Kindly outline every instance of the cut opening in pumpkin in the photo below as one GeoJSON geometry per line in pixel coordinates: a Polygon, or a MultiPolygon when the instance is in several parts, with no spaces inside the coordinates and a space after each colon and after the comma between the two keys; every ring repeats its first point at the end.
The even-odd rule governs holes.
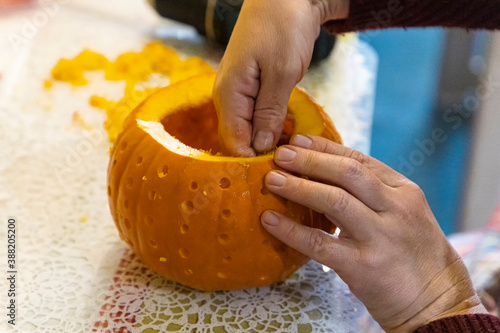
{"type": "MultiPolygon", "coordinates": [[[[186,109],[167,115],[160,121],[165,131],[186,145],[198,150],[202,150],[214,155],[224,155],[218,133],[218,118],[214,104],[211,101],[202,105],[186,109]]],[[[294,131],[295,122],[293,113],[288,110],[282,132],[277,145],[280,146],[289,143],[294,131]]]]}
{"type": "Polygon", "coordinates": [[[173,136],[186,145],[199,150],[203,150],[212,154],[222,154],[222,150],[218,135],[218,120],[215,108],[213,103],[209,102],[202,105],[172,113],[164,117],[161,122],[166,132],[173,136]]]}

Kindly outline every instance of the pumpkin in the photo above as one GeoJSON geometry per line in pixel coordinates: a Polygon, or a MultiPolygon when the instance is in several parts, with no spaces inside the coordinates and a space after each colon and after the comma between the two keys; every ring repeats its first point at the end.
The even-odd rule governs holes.
{"type": "MultiPolygon", "coordinates": [[[[225,156],[221,153],[217,127],[218,121],[212,97],[215,74],[211,73],[197,76],[175,83],[152,94],[130,114],[112,150],[108,172],[108,192],[110,209],[120,235],[142,261],[162,276],[190,287],[205,291],[230,290],[268,285],[284,280],[308,261],[307,257],[279,241],[264,230],[259,222],[263,211],[271,209],[281,213],[305,225],[333,232],[335,228],[324,216],[305,207],[270,193],[264,185],[264,177],[270,171],[277,168],[273,161],[273,153],[252,158],[225,156]]],[[[301,89],[295,87],[289,101],[287,118],[283,132],[284,141],[295,133],[319,135],[338,142],[342,142],[331,121],[317,104],[301,89]]]]}

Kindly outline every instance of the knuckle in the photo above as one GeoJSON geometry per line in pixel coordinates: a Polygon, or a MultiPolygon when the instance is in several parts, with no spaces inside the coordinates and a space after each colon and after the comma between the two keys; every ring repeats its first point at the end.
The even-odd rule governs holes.
{"type": "Polygon", "coordinates": [[[407,189],[412,192],[414,193],[417,192],[422,192],[422,191],[419,185],[412,181],[408,181],[406,184],[407,189]]]}
{"type": "Polygon", "coordinates": [[[320,139],[321,140],[315,140],[317,141],[316,143],[318,146],[318,150],[322,152],[326,152],[329,151],[330,146],[330,142],[328,140],[324,140],[320,139]]]}
{"type": "Polygon", "coordinates": [[[309,151],[299,150],[299,156],[302,155],[302,166],[307,170],[313,170],[318,168],[319,167],[318,154],[312,151],[309,151]]]}
{"type": "Polygon", "coordinates": [[[349,154],[349,158],[350,158],[356,161],[361,164],[364,164],[366,161],[367,163],[367,156],[362,153],[356,150],[351,150],[349,154]]]}
{"type": "MultiPolygon", "coordinates": [[[[307,66],[302,66],[302,59],[297,54],[279,54],[279,58],[281,61],[271,63],[269,66],[273,66],[272,72],[275,78],[275,81],[280,82],[295,81],[299,81],[301,77],[297,75],[307,72],[307,66]]],[[[284,50],[279,50],[280,53],[284,50]]]]}
{"type": "Polygon", "coordinates": [[[338,190],[335,188],[331,188],[327,196],[327,203],[328,209],[332,211],[333,212],[338,212],[343,211],[347,208],[348,204],[348,202],[347,197],[343,191],[338,190]]]}
{"type": "Polygon", "coordinates": [[[316,229],[313,229],[309,236],[308,243],[308,247],[313,254],[321,256],[322,253],[324,253],[326,245],[324,234],[320,231],[316,229]]]}
{"type": "Polygon", "coordinates": [[[286,232],[285,238],[288,240],[293,240],[297,238],[298,238],[299,232],[298,234],[297,224],[295,223],[291,223],[290,226],[286,232]]]}
{"type": "Polygon", "coordinates": [[[352,179],[357,178],[362,175],[362,171],[360,162],[356,161],[358,160],[344,158],[343,162],[340,169],[341,175],[345,180],[352,181],[352,179]]]}
{"type": "Polygon", "coordinates": [[[416,184],[416,183],[412,181],[408,181],[405,185],[406,191],[412,196],[414,200],[417,200],[421,202],[426,202],[426,198],[424,193],[420,186],[416,184]]]}
{"type": "Polygon", "coordinates": [[[277,118],[281,119],[282,118],[284,119],[285,115],[282,109],[282,105],[277,104],[275,108],[268,107],[266,108],[256,109],[254,113],[254,120],[261,120],[266,121],[273,120],[277,118]]]}
{"type": "Polygon", "coordinates": [[[260,109],[256,109],[254,112],[253,117],[254,124],[260,122],[268,125],[273,128],[278,126],[282,126],[282,124],[286,116],[286,108],[276,102],[274,108],[269,107],[260,109]]]}

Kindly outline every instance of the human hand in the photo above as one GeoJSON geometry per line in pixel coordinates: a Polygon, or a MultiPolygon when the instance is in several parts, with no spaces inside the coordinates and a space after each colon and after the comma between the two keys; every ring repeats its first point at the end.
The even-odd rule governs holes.
{"type": "Polygon", "coordinates": [[[278,213],[267,211],[262,214],[262,223],[265,229],[280,240],[317,261],[333,269],[365,305],[376,321],[388,332],[412,332],[419,327],[434,320],[453,315],[473,313],[487,313],[476,294],[465,266],[444,235],[430,209],[423,193],[417,185],[387,166],[375,159],[320,137],[298,135],[292,138],[290,145],[279,147],[275,154],[275,162],[282,168],[293,173],[307,176],[308,179],[297,177],[285,172],[273,171],[266,176],[266,185],[271,192],[325,214],[341,231],[337,238],[318,229],[305,227],[278,213]]]}
{"type": "Polygon", "coordinates": [[[213,96],[219,119],[219,134],[224,150],[232,155],[243,156],[251,156],[271,150],[276,144],[280,136],[287,111],[287,105],[293,88],[302,78],[307,71],[312,55],[314,43],[320,32],[320,25],[329,20],[347,17],[349,0],[246,0],[243,6],[217,73],[213,96]]]}

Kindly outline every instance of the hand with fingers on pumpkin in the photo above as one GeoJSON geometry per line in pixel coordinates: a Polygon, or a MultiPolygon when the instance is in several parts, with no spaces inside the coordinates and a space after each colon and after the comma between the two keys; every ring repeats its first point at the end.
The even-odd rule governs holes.
{"type": "Polygon", "coordinates": [[[312,136],[295,135],[289,145],[278,147],[274,157],[276,164],[288,172],[274,171],[267,174],[266,185],[271,192],[320,212],[341,229],[338,237],[295,223],[289,218],[272,211],[265,211],[261,217],[264,228],[280,240],[317,261],[334,269],[385,330],[391,332],[409,332],[433,320],[459,314],[486,313],[474,290],[468,273],[461,259],[448,242],[431,211],[423,193],[417,185],[382,163],[375,159],[323,138],[312,136]],[[291,173],[308,176],[304,179],[291,173]]]}
{"type": "Polygon", "coordinates": [[[269,152],[277,145],[286,118],[288,100],[296,84],[303,78],[310,64],[315,41],[320,33],[321,25],[329,20],[346,18],[349,10],[349,0],[322,0],[318,1],[304,0],[245,0],[243,6],[218,70],[214,88],[214,101],[220,121],[219,131],[221,135],[221,143],[225,151],[234,156],[252,156],[269,152]]]}

